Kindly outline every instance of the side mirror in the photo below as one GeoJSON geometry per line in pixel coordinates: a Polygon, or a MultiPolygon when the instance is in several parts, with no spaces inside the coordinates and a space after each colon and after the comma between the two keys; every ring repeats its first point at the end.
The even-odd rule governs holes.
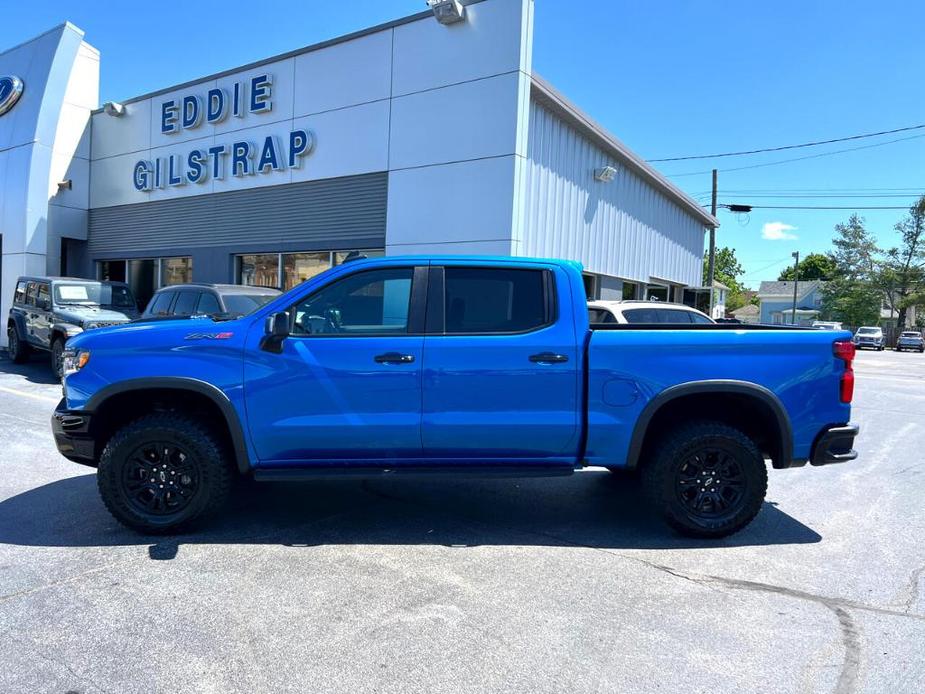
{"type": "Polygon", "coordinates": [[[290,335],[290,318],[287,312],[278,312],[269,315],[266,320],[265,327],[265,334],[261,341],[260,346],[263,350],[275,353],[282,353],[282,342],[290,335]]]}

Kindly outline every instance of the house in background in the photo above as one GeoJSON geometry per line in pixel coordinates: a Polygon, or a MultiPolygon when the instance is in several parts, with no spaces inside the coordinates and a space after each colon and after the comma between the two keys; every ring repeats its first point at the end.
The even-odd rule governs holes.
{"type": "Polygon", "coordinates": [[[817,319],[821,309],[824,282],[817,280],[812,281],[801,281],[797,283],[795,321],[793,315],[794,281],[762,281],[758,291],[760,305],[759,322],[765,324],[792,324],[808,326],[817,319]]]}
{"type": "Polygon", "coordinates": [[[759,323],[760,315],[760,308],[753,304],[747,304],[731,312],[731,316],[739,320],[743,323],[755,324],[759,323]]]}

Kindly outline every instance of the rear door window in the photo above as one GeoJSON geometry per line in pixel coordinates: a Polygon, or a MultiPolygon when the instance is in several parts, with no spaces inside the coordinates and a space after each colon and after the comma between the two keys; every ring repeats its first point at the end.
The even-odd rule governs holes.
{"type": "Polygon", "coordinates": [[[196,314],[213,314],[221,312],[221,308],[219,304],[218,300],[214,294],[210,292],[203,292],[200,295],[196,310],[196,314]]]}
{"type": "Polygon", "coordinates": [[[147,314],[151,316],[165,316],[170,315],[170,305],[176,293],[167,291],[169,292],[162,292],[156,295],[146,311],[147,314]]]}
{"type": "Polygon", "coordinates": [[[543,270],[499,268],[445,267],[445,297],[444,302],[446,334],[471,334],[524,332],[542,327],[554,321],[547,296],[546,274],[543,270]]]}
{"type": "Polygon", "coordinates": [[[179,291],[173,310],[173,315],[186,316],[193,314],[199,297],[199,292],[195,291],[179,291]]]}
{"type": "Polygon", "coordinates": [[[38,286],[36,282],[29,282],[27,286],[26,299],[25,303],[29,306],[35,306],[37,290],[38,286]]]}

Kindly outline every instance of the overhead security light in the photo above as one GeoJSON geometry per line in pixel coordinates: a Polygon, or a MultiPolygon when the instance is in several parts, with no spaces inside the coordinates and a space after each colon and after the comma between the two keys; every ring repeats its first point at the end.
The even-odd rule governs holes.
{"type": "Polygon", "coordinates": [[[437,21],[442,24],[447,25],[453,24],[465,20],[465,7],[457,0],[427,0],[428,4],[432,10],[437,21]]]}
{"type": "Polygon", "coordinates": [[[125,107],[123,104],[116,102],[107,102],[103,107],[105,112],[109,115],[115,117],[121,117],[125,112],[125,107]]]}
{"type": "Polygon", "coordinates": [[[595,170],[594,174],[594,178],[599,181],[607,183],[612,181],[615,177],[617,173],[617,169],[614,167],[609,165],[595,170]]]}

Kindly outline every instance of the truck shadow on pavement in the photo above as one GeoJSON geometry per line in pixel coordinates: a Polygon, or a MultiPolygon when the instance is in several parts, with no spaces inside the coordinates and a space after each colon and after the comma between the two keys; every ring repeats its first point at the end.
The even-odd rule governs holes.
{"type": "Polygon", "coordinates": [[[481,546],[542,546],[585,547],[604,550],[709,548],[816,543],[821,535],[767,502],[756,520],[739,534],[720,540],[698,540],[681,537],[663,524],[642,499],[638,483],[600,471],[587,471],[565,478],[498,480],[411,478],[396,479],[338,480],[283,484],[247,484],[238,491],[228,509],[192,533],[163,537],[139,535],[121,526],[106,511],[97,495],[95,474],[80,475],[41,486],[0,502],[0,543],[29,546],[72,547],[148,545],[151,559],[173,559],[181,545],[203,544],[274,545],[297,547],[331,545],[431,545],[463,548],[481,546]]]}

